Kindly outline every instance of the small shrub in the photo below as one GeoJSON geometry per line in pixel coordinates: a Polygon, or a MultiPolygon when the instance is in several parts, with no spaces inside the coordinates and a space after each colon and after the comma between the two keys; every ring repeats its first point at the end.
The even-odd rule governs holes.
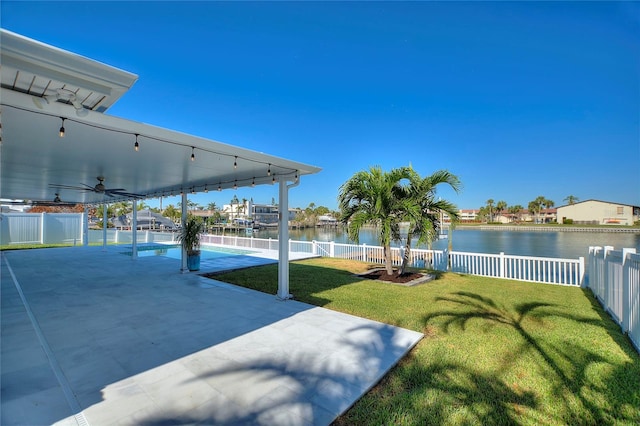
{"type": "Polygon", "coordinates": [[[574,223],[573,220],[574,219],[565,219],[564,218],[563,223],[566,224],[572,225],[574,223]]]}

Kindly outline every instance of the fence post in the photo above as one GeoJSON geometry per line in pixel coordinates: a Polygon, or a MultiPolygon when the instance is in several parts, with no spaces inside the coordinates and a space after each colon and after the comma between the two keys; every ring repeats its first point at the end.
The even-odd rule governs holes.
{"type": "Polygon", "coordinates": [[[331,258],[335,257],[335,243],[336,242],[332,241],[330,243],[330,256],[331,258]]]}
{"type": "Polygon", "coordinates": [[[629,331],[632,306],[630,292],[630,263],[627,259],[631,253],[636,253],[636,248],[622,248],[622,264],[623,272],[622,293],[623,291],[622,299],[623,305],[621,323],[623,333],[629,331]]]}
{"type": "Polygon", "coordinates": [[[450,251],[449,253],[448,249],[445,249],[443,252],[445,258],[443,259],[446,263],[444,270],[447,271],[451,271],[452,267],[452,261],[450,251]]]}
{"type": "Polygon", "coordinates": [[[588,253],[588,280],[585,285],[593,290],[592,284],[595,279],[596,271],[596,260],[597,252],[602,248],[597,246],[590,246],[588,253]]]}
{"type": "Polygon", "coordinates": [[[580,288],[581,287],[585,287],[585,258],[583,257],[579,257],[579,278],[578,276],[580,288]]]}
{"type": "Polygon", "coordinates": [[[362,256],[364,262],[368,262],[367,255],[367,248],[365,243],[363,243],[362,246],[363,255],[362,256]]]}
{"type": "Polygon", "coordinates": [[[314,240],[312,240],[312,253],[315,257],[317,254],[317,242],[314,240]]]}
{"type": "Polygon", "coordinates": [[[46,213],[44,212],[42,212],[40,216],[40,244],[44,244],[45,240],[45,227],[46,213]]]}
{"type": "Polygon", "coordinates": [[[603,279],[604,277],[603,286],[603,295],[604,307],[606,311],[610,312],[609,288],[612,283],[610,283],[608,278],[609,274],[609,261],[608,259],[610,251],[614,250],[614,246],[604,246],[603,257],[603,279]]]}
{"type": "Polygon", "coordinates": [[[505,262],[506,261],[504,252],[500,252],[499,255],[499,273],[501,278],[505,278],[506,273],[505,262]]]}

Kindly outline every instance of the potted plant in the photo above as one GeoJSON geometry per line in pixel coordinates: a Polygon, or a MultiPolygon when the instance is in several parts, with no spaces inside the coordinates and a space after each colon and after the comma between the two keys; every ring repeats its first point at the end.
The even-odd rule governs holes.
{"type": "Polygon", "coordinates": [[[187,254],[187,266],[190,271],[198,271],[200,268],[200,236],[204,229],[202,221],[193,216],[187,217],[187,219],[178,236],[178,240],[182,245],[187,254]]]}

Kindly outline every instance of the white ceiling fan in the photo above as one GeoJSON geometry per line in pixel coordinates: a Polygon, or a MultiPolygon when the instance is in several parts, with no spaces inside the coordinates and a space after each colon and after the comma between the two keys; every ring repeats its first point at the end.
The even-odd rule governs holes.
{"type": "Polygon", "coordinates": [[[81,102],[77,98],[76,93],[70,90],[62,88],[58,88],[60,89],[56,89],[56,93],[51,95],[46,95],[41,97],[35,96],[32,97],[34,103],[39,109],[43,109],[45,104],[48,104],[52,102],[60,101],[64,103],[69,103],[73,105],[76,110],[76,116],[83,117],[88,115],[89,110],[83,106],[81,102]]]}

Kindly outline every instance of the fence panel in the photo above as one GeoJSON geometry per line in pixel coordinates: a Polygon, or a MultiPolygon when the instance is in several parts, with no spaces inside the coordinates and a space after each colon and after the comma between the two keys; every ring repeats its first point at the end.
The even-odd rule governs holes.
{"type": "Polygon", "coordinates": [[[450,270],[454,272],[483,276],[496,277],[500,277],[500,255],[459,252],[452,251],[449,254],[451,266],[450,270]]]}
{"type": "Polygon", "coordinates": [[[313,254],[314,245],[312,241],[299,241],[289,240],[289,252],[304,253],[313,254]]]}
{"type": "Polygon", "coordinates": [[[619,324],[622,322],[623,314],[623,260],[622,251],[611,250],[605,253],[606,258],[605,269],[605,279],[607,284],[605,292],[605,308],[619,324]]]}
{"type": "Polygon", "coordinates": [[[614,250],[613,247],[589,247],[589,286],[596,297],[603,307],[620,326],[623,332],[627,333],[630,339],[640,353],[640,255],[635,253],[635,249],[614,250]]]}
{"type": "Polygon", "coordinates": [[[38,214],[16,213],[2,213],[0,216],[0,227],[1,244],[5,245],[16,244],[36,244],[41,243],[42,215],[38,214]]]}
{"type": "Polygon", "coordinates": [[[584,259],[568,259],[536,257],[509,255],[501,254],[503,262],[501,277],[509,279],[553,284],[577,286],[581,284],[584,278],[584,259]]]}
{"type": "Polygon", "coordinates": [[[625,300],[627,304],[626,320],[623,327],[627,329],[630,338],[640,352],[640,254],[628,253],[625,262],[625,277],[628,283],[628,294],[625,294],[625,300]]]}
{"type": "Polygon", "coordinates": [[[59,243],[73,243],[82,244],[82,214],[49,213],[42,215],[43,236],[42,240],[44,244],[59,243]]]}

